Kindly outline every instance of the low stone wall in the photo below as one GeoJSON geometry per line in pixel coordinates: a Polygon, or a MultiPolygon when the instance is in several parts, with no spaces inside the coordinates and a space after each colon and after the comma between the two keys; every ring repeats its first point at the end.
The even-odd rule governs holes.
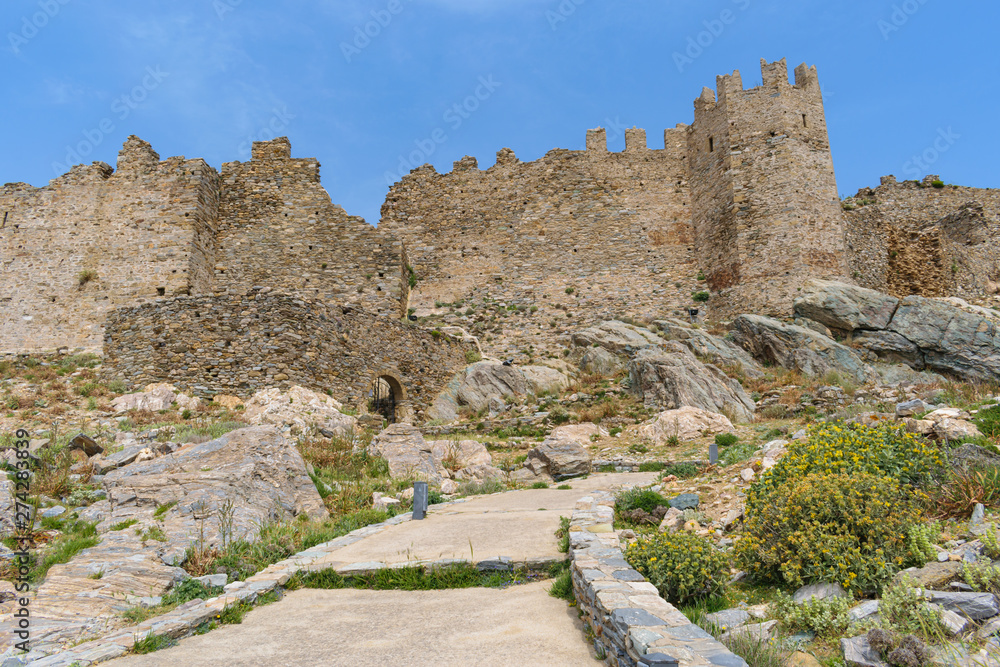
{"type": "Polygon", "coordinates": [[[687,618],[659,595],[656,588],[624,560],[619,539],[613,528],[614,496],[608,492],[597,492],[578,501],[571,520],[570,539],[574,591],[584,620],[593,629],[595,648],[606,664],[616,667],[641,667],[645,665],[669,665],[668,656],[674,659],[680,667],[747,667],[747,663],[687,618]]]}
{"type": "Polygon", "coordinates": [[[182,390],[205,396],[223,392],[246,398],[263,388],[299,385],[330,394],[352,408],[364,408],[375,377],[387,377],[396,395],[400,419],[411,413],[418,418],[453,376],[466,365],[466,346],[446,336],[438,336],[390,316],[378,316],[352,306],[339,306],[305,300],[296,295],[259,289],[240,295],[175,298],[111,312],[105,327],[103,379],[121,380],[133,388],[156,382],[169,382],[182,390]]]}

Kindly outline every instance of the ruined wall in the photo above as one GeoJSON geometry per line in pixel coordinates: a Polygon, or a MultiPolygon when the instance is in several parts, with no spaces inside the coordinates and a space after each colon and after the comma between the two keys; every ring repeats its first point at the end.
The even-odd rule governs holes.
{"type": "Polygon", "coordinates": [[[665,148],[649,149],[644,130],[628,130],[624,153],[608,152],[604,130],[590,131],[586,151],[553,150],[535,162],[520,162],[509,148],[499,151],[496,165],[482,171],[473,157],[457,161],[452,172],[440,175],[429,165],[419,168],[392,187],[384,205],[379,229],[403,238],[418,280],[410,304],[420,312],[434,309],[435,304],[460,302],[477,310],[471,315],[448,318],[448,323],[469,326],[486,335],[495,330],[498,339],[488,346],[498,354],[515,353],[531,344],[543,346],[566,333],[567,327],[615,315],[659,316],[691,303],[698,268],[692,256],[684,127],[665,131],[665,148]],[[502,336],[496,311],[520,306],[521,320],[504,322],[502,336]]]}
{"type": "Polygon", "coordinates": [[[882,177],[880,187],[863,189],[845,202],[847,224],[846,228],[849,270],[858,284],[899,296],[957,296],[972,300],[995,297],[1000,289],[1000,190],[962,187],[944,184],[937,175],[931,175],[920,181],[897,182],[892,176],[882,177]]]}
{"type": "Polygon", "coordinates": [[[205,161],[175,157],[161,162],[149,144],[133,136],[126,141],[118,159],[118,172],[102,162],[77,166],[42,189],[23,184],[6,184],[0,194],[0,352],[36,352],[66,347],[100,351],[104,316],[111,309],[173,295],[206,292],[210,286],[217,212],[218,175],[205,161]]]}
{"type": "Polygon", "coordinates": [[[214,290],[218,293],[242,294],[254,286],[268,286],[301,293],[315,299],[362,304],[370,310],[394,317],[401,317],[405,312],[409,289],[405,252],[400,242],[333,204],[320,182],[319,163],[316,159],[292,159],[288,139],[283,137],[269,142],[254,142],[251,161],[224,163],[221,174],[220,224],[214,290]]]}
{"type": "Polygon", "coordinates": [[[330,390],[333,396],[350,407],[366,408],[368,392],[375,378],[387,374],[401,382],[406,400],[418,418],[457,371],[466,365],[465,346],[444,336],[436,336],[409,323],[374,315],[352,305],[344,306],[314,302],[265,288],[244,294],[203,297],[180,297],[113,311],[108,317],[104,342],[105,365],[108,380],[121,379],[134,389],[153,382],[169,382],[181,389],[206,396],[224,392],[247,398],[261,388],[300,385],[323,392],[330,390]]]}
{"type": "Polygon", "coordinates": [[[705,271],[711,289],[722,291],[714,302],[714,312],[721,317],[747,311],[779,315],[788,314],[798,286],[809,277],[844,277],[843,221],[831,156],[821,93],[815,68],[802,65],[795,69],[795,85],[789,83],[785,59],[771,64],[761,60],[763,86],[744,91],[739,71],[717,79],[718,98],[707,88],[695,102],[695,120],[687,134],[692,187],[692,217],[699,256],[707,258],[705,271]]]}

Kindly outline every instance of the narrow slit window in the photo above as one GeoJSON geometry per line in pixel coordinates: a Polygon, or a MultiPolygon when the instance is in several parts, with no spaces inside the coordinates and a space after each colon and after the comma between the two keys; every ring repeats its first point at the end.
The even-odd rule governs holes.
{"type": "Polygon", "coordinates": [[[807,115],[806,114],[802,114],[802,117],[803,127],[808,127],[807,115]]]}
{"type": "Polygon", "coordinates": [[[709,152],[714,152],[714,137],[709,137],[708,144],[708,148],[709,152]]]}

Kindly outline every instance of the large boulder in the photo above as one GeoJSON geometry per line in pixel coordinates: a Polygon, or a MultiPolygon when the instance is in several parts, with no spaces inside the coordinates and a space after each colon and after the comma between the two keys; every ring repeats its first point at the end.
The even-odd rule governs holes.
{"type": "Polygon", "coordinates": [[[701,329],[695,329],[685,322],[677,319],[665,319],[654,322],[669,339],[678,341],[688,347],[692,352],[700,357],[710,359],[714,364],[732,366],[738,369],[748,378],[758,378],[763,376],[763,372],[757,361],[744,350],[727,339],[718,337],[708,333],[701,329]]]}
{"type": "Polygon", "coordinates": [[[253,425],[271,424],[301,432],[305,431],[310,427],[320,428],[343,437],[352,432],[356,424],[356,418],[340,412],[342,405],[331,397],[299,386],[294,386],[286,391],[274,388],[259,391],[245,403],[244,420],[253,425]]]}
{"type": "Polygon", "coordinates": [[[154,385],[147,391],[122,395],[112,400],[111,405],[114,412],[124,412],[134,410],[157,412],[163,410],[170,409],[177,398],[176,394],[168,385],[154,385]]]}
{"type": "Polygon", "coordinates": [[[582,423],[554,428],[543,443],[529,452],[523,468],[512,475],[514,479],[521,482],[546,481],[582,475],[591,472],[591,458],[588,447],[594,436],[607,436],[607,431],[592,423],[582,423]]]}
{"type": "Polygon", "coordinates": [[[1000,379],[1000,327],[997,320],[986,315],[986,311],[970,312],[945,301],[910,295],[902,300],[888,328],[901,336],[920,349],[924,364],[927,368],[965,379],[994,381],[1000,379]]]}
{"type": "Polygon", "coordinates": [[[393,424],[376,436],[369,447],[369,452],[387,460],[391,476],[395,479],[408,479],[421,480],[437,486],[450,477],[461,480],[482,480],[502,478],[503,473],[492,465],[492,458],[484,444],[474,440],[449,440],[427,441],[418,429],[409,424],[393,424]]]}
{"type": "Polygon", "coordinates": [[[681,441],[690,441],[703,437],[725,432],[730,433],[734,431],[734,427],[730,420],[723,415],[689,406],[662,412],[655,418],[641,425],[638,430],[640,435],[650,439],[656,445],[665,445],[675,436],[681,441]]]}
{"type": "Polygon", "coordinates": [[[621,358],[616,354],[601,347],[591,347],[585,349],[579,357],[579,366],[582,371],[589,374],[607,377],[614,377],[624,369],[624,364],[621,358]]]}
{"type": "Polygon", "coordinates": [[[388,464],[391,477],[399,479],[416,479],[439,485],[446,474],[442,466],[437,464],[433,452],[433,445],[424,439],[420,430],[409,424],[396,423],[391,425],[376,436],[369,447],[369,452],[386,460],[388,464]]]}
{"type": "Polygon", "coordinates": [[[667,341],[661,349],[647,349],[638,353],[629,364],[630,386],[633,393],[642,398],[646,406],[662,409],[675,409],[687,406],[695,407],[718,413],[726,412],[732,415],[737,422],[752,422],[755,404],[738,382],[728,377],[714,365],[700,363],[684,345],[667,341]]]}
{"type": "Polygon", "coordinates": [[[869,289],[834,281],[811,279],[804,284],[801,296],[795,299],[793,306],[795,315],[816,321],[834,329],[853,331],[858,329],[875,330],[884,329],[891,320],[899,302],[897,298],[869,289]]]}
{"type": "Polygon", "coordinates": [[[260,526],[269,521],[286,519],[302,514],[319,520],[329,515],[307,472],[304,461],[295,446],[273,426],[254,426],[233,431],[209,442],[186,445],[171,455],[134,463],[110,472],[102,480],[112,507],[119,513],[122,507],[150,508],[176,502],[176,511],[182,516],[205,515],[217,518],[219,510],[230,500],[234,503],[233,523],[236,535],[255,535],[260,526]]]}
{"type": "Polygon", "coordinates": [[[765,316],[745,314],[737,317],[733,323],[734,339],[758,361],[779,365],[784,368],[797,370],[807,375],[821,377],[832,371],[861,384],[872,378],[872,372],[854,351],[813,330],[787,324],[765,316]]]}
{"type": "Polygon", "coordinates": [[[855,346],[876,356],[884,361],[895,363],[903,363],[918,371],[924,368],[923,355],[918,347],[900,334],[890,331],[861,331],[853,334],[852,341],[855,346]]]}
{"type": "Polygon", "coordinates": [[[564,373],[559,370],[546,366],[525,366],[519,368],[526,381],[531,392],[536,395],[548,394],[557,395],[563,392],[570,385],[570,378],[564,373]]]}
{"type": "Polygon", "coordinates": [[[515,366],[506,366],[498,362],[484,361],[472,365],[466,369],[465,377],[458,389],[456,397],[459,405],[467,406],[475,412],[488,408],[491,398],[509,399],[525,395],[529,392],[529,385],[523,373],[515,366]]]}
{"type": "Polygon", "coordinates": [[[600,347],[613,353],[631,354],[646,347],[660,345],[663,341],[660,337],[647,329],[628,324],[617,320],[604,322],[573,334],[571,342],[578,347],[600,347]]]}

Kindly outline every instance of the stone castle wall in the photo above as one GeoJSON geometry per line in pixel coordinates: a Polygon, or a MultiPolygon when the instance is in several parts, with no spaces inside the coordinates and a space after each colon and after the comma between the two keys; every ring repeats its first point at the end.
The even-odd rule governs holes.
{"type": "Polygon", "coordinates": [[[107,380],[120,379],[133,389],[155,382],[170,382],[180,389],[206,396],[224,392],[246,398],[262,388],[298,385],[331,394],[351,408],[366,408],[369,389],[376,378],[386,375],[402,385],[402,399],[418,419],[457,371],[466,365],[466,347],[446,336],[436,336],[405,321],[384,318],[352,306],[307,301],[299,296],[264,289],[238,295],[180,297],[113,311],[107,319],[104,350],[107,380]]]}
{"type": "Polygon", "coordinates": [[[293,159],[287,137],[272,141],[255,143],[251,161],[224,163],[221,174],[220,220],[214,282],[214,292],[240,294],[256,286],[267,286],[300,293],[314,299],[363,304],[366,309],[398,318],[405,310],[409,291],[405,252],[401,243],[333,204],[320,182],[318,161],[314,159],[293,159]]]}
{"type": "Polygon", "coordinates": [[[103,163],[77,166],[45,187],[35,188],[25,184],[7,184],[0,192],[0,352],[26,352],[51,350],[63,347],[100,351],[104,316],[110,310],[173,295],[208,291],[213,263],[218,184],[216,172],[202,160],[176,157],[161,162],[146,142],[131,136],[120,154],[118,171],[103,163]]]}
{"type": "Polygon", "coordinates": [[[544,341],[569,326],[615,315],[661,316],[691,303],[698,267],[693,257],[684,127],[665,131],[665,148],[649,149],[644,130],[629,129],[624,153],[608,152],[604,130],[590,132],[587,151],[554,150],[535,162],[520,162],[509,148],[498,152],[496,165],[482,171],[473,157],[457,161],[451,173],[439,174],[430,165],[419,168],[392,187],[384,205],[379,230],[402,238],[419,282],[410,303],[417,310],[433,309],[435,304],[461,302],[478,314],[448,322],[467,326],[497,305],[538,311],[508,329],[511,348],[526,347],[533,341],[544,341]]]}
{"type": "Polygon", "coordinates": [[[717,292],[715,314],[720,317],[748,311],[772,314],[788,314],[798,286],[808,277],[843,277],[845,268],[843,218],[835,179],[821,94],[816,69],[802,65],[795,70],[795,84],[790,84],[785,59],[772,63],[761,62],[763,85],[744,91],[740,72],[717,78],[718,97],[707,87],[695,102],[695,120],[687,134],[692,186],[692,219],[699,257],[704,258],[708,287],[717,292]]]}
{"type": "Polygon", "coordinates": [[[953,295],[968,299],[991,297],[1000,292],[1000,190],[963,187],[944,184],[936,174],[919,181],[898,182],[892,177],[883,177],[879,187],[863,189],[846,201],[846,233],[850,274],[858,284],[902,297],[910,295],[935,296],[953,295]]]}

